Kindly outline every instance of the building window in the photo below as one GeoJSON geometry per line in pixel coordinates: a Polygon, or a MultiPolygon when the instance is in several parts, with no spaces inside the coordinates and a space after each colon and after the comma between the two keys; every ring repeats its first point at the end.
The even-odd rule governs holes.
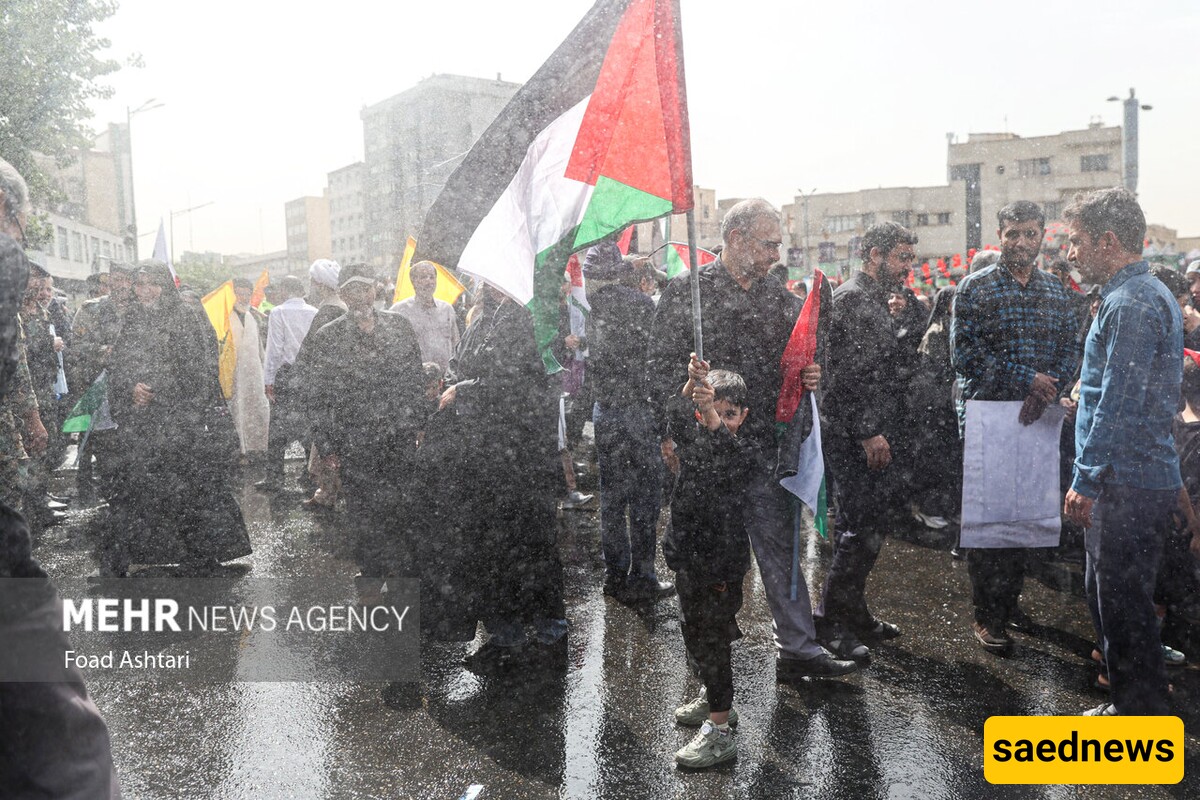
{"type": "Polygon", "coordinates": [[[1059,220],[1062,214],[1063,204],[1060,200],[1055,202],[1047,202],[1042,204],[1044,214],[1047,221],[1059,220]]]}
{"type": "Polygon", "coordinates": [[[73,260],[81,263],[85,261],[84,252],[84,238],[79,232],[71,232],[72,243],[71,250],[73,260]]]}
{"type": "Polygon", "coordinates": [[[1026,178],[1051,175],[1050,158],[1035,158],[1033,159],[1018,160],[1019,177],[1026,178]]]}
{"type": "Polygon", "coordinates": [[[862,227],[865,229],[876,223],[876,215],[872,212],[862,214],[862,227]]]}
{"type": "Polygon", "coordinates": [[[892,213],[892,221],[906,227],[910,227],[911,211],[896,211],[892,213]]]}
{"type": "Polygon", "coordinates": [[[98,238],[93,236],[94,237],[90,237],[90,256],[88,260],[89,262],[94,260],[99,253],[99,242],[98,238]]]}
{"type": "Polygon", "coordinates": [[[921,227],[929,225],[929,215],[926,213],[920,213],[916,215],[916,226],[921,227]]]}
{"type": "Polygon", "coordinates": [[[1082,172],[1107,172],[1109,169],[1109,159],[1108,154],[1097,154],[1095,155],[1084,155],[1080,157],[1080,168],[1082,172]]]}
{"type": "Polygon", "coordinates": [[[69,259],[70,248],[67,229],[62,226],[57,226],[57,253],[58,257],[65,260],[69,259]]]}
{"type": "Polygon", "coordinates": [[[855,230],[859,224],[860,218],[858,215],[836,215],[827,217],[824,221],[823,228],[827,233],[837,233],[847,231],[855,230]]]}
{"type": "Polygon", "coordinates": [[[941,212],[937,214],[937,225],[949,225],[951,222],[951,212],[941,212]]]}

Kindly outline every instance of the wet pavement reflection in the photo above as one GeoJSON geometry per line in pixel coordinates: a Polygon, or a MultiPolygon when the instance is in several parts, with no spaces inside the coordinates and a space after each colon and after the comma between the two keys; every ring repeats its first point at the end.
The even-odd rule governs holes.
{"type": "MultiPolygon", "coordinates": [[[[1037,624],[1007,658],[982,652],[973,640],[966,563],[951,560],[948,541],[907,532],[887,543],[869,583],[868,594],[879,615],[900,625],[905,635],[875,648],[872,664],[858,676],[791,687],[775,683],[770,617],[756,572],[747,577],[742,640],[734,646],[735,701],[741,717],[738,761],[701,774],[678,771],[670,757],[693,733],[675,726],[671,711],[699,688],[688,674],[674,599],[649,607],[630,607],[604,597],[596,513],[566,511],[558,519],[571,625],[566,669],[549,665],[480,676],[460,665],[469,643],[423,642],[422,686],[336,683],[209,683],[89,679],[89,689],[109,724],[119,773],[129,798],[459,798],[473,783],[484,786],[480,798],[1049,798],[1200,797],[1199,671],[1172,670],[1176,704],[1189,733],[1185,782],[1166,787],[991,786],[982,775],[982,725],[993,714],[1074,714],[1105,699],[1089,686],[1095,675],[1079,564],[1043,559],[1027,583],[1022,605],[1037,624]]],[[[242,499],[255,552],[236,575],[247,578],[317,576],[350,579],[357,571],[338,515],[316,517],[300,508],[298,492],[269,497],[251,488],[258,476],[248,470],[242,499]]],[[[91,571],[89,529],[96,512],[71,510],[69,523],[44,534],[35,553],[55,579],[76,578],[91,571]]],[[[820,586],[830,549],[813,534],[804,564],[811,588],[820,586]]],[[[1200,662],[1200,642],[1188,653],[1200,662]]]]}

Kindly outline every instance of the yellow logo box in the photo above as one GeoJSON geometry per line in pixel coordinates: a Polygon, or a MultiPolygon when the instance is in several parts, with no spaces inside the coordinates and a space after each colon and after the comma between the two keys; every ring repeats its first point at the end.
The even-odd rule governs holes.
{"type": "Polygon", "coordinates": [[[984,728],[984,776],[991,784],[1176,784],[1184,778],[1184,724],[1178,716],[1134,716],[1094,717],[1072,716],[993,716],[986,720],[984,728]]]}

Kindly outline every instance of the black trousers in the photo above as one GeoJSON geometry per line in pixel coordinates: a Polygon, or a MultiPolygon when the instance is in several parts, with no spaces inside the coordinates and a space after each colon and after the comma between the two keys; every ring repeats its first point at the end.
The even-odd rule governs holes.
{"type": "Polygon", "coordinates": [[[1150,490],[1119,486],[1105,486],[1093,509],[1093,525],[1085,534],[1086,561],[1085,592],[1111,686],[1110,698],[1121,715],[1167,715],[1170,709],[1166,671],[1152,595],[1165,537],[1177,499],[1177,490],[1150,490]]]}
{"type": "Polygon", "coordinates": [[[1000,633],[1010,621],[1017,607],[1027,568],[1028,548],[997,548],[993,549],[971,549],[967,551],[968,570],[971,580],[976,622],[986,627],[993,633],[1000,633]]]}
{"type": "Polygon", "coordinates": [[[686,569],[676,573],[676,582],[681,614],[681,628],[685,645],[693,670],[705,686],[710,712],[725,712],[731,708],[733,700],[733,681],[731,659],[731,643],[742,636],[735,618],[743,603],[742,581],[732,581],[719,584],[694,576],[686,569]]]}
{"type": "Polygon", "coordinates": [[[268,436],[267,461],[266,466],[268,475],[282,480],[284,472],[284,459],[287,448],[294,441],[307,442],[309,434],[307,423],[294,392],[287,391],[276,395],[276,399],[271,408],[268,436]]]}
{"type": "Polygon", "coordinates": [[[893,449],[893,463],[880,470],[868,470],[865,451],[860,443],[839,437],[829,437],[828,464],[835,480],[839,512],[834,554],[822,593],[822,599],[814,614],[814,620],[847,625],[853,629],[868,628],[874,623],[865,598],[866,582],[882,548],[886,533],[893,526],[902,503],[897,491],[901,473],[901,453],[893,449]]]}

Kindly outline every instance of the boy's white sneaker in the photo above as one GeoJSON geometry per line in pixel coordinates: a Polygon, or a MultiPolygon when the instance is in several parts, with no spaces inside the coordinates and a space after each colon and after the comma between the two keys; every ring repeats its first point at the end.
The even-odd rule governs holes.
{"type": "MultiPolygon", "coordinates": [[[[688,727],[699,727],[710,718],[710,710],[705,691],[702,689],[700,694],[692,701],[675,709],[674,713],[676,724],[688,727]]],[[[730,708],[728,722],[731,727],[736,727],[738,720],[737,710],[730,708]]]]}
{"type": "Polygon", "coordinates": [[[734,759],[737,754],[737,746],[732,732],[723,732],[707,720],[693,739],[686,745],[675,753],[675,761],[680,766],[692,769],[702,769],[734,759]]]}

